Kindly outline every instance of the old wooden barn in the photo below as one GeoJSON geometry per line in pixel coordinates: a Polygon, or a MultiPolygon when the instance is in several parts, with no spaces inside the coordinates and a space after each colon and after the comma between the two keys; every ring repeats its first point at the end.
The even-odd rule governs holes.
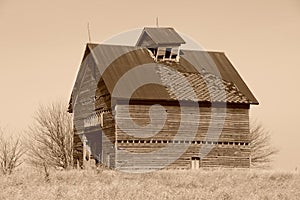
{"type": "Polygon", "coordinates": [[[71,96],[69,110],[74,116],[75,148],[74,157],[81,165],[91,159],[110,167],[122,170],[153,170],[165,168],[185,169],[207,167],[233,167],[246,168],[250,166],[249,115],[250,105],[258,102],[233,66],[223,52],[187,50],[179,49],[185,42],[173,28],[144,28],[135,46],[99,44],[87,44],[84,55],[71,96]]]}

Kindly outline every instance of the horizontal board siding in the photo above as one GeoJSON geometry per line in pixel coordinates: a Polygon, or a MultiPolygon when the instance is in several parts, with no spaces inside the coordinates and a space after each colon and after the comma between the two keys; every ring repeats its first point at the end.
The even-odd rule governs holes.
{"type": "Polygon", "coordinates": [[[113,112],[106,112],[104,113],[103,114],[103,124],[102,131],[105,136],[106,134],[106,136],[110,141],[110,142],[114,144],[115,142],[115,124],[114,119],[112,113],[113,112]]]}
{"type": "MultiPolygon", "coordinates": [[[[167,119],[161,131],[150,139],[156,140],[169,139],[173,139],[178,132],[180,124],[181,122],[182,126],[181,132],[185,135],[183,139],[192,141],[195,140],[202,140],[206,137],[209,128],[214,133],[218,133],[218,129],[222,129],[220,137],[212,136],[209,138],[214,139],[218,138],[218,141],[225,141],[235,142],[233,141],[249,142],[249,122],[248,109],[240,109],[228,108],[220,114],[226,115],[225,120],[214,118],[214,126],[210,127],[211,117],[211,108],[200,107],[200,112],[199,114],[200,120],[190,121],[186,121],[186,118],[192,114],[188,113],[180,114],[180,108],[175,106],[164,106],[167,112],[167,119]],[[195,137],[191,137],[190,130],[197,130],[197,133],[195,137]]],[[[150,123],[149,110],[149,105],[130,105],[129,111],[131,116],[128,118],[125,113],[128,109],[128,105],[118,105],[116,111],[117,128],[118,140],[125,140],[142,139],[126,134],[130,131],[134,136],[135,130],[137,134],[141,130],[136,129],[130,122],[131,120],[140,126],[145,126],[150,123]]],[[[158,113],[156,116],[155,113],[153,118],[163,120],[162,116],[158,113]]],[[[221,111],[223,110],[217,109],[221,111]]]]}
{"type": "MultiPolygon", "coordinates": [[[[155,154],[150,158],[144,154],[150,149],[148,148],[143,149],[138,143],[129,147],[121,146],[118,145],[116,165],[117,169],[125,170],[138,169],[159,169],[164,168],[171,169],[176,168],[185,169],[189,169],[191,165],[191,157],[199,157],[200,146],[190,146],[187,151],[183,155],[179,155],[177,151],[171,151],[163,152],[166,154],[155,154]],[[165,166],[163,161],[168,160],[172,160],[169,165],[165,166]],[[128,151],[139,153],[134,155],[134,158],[128,151]],[[159,156],[160,158],[156,157],[159,156]]],[[[249,160],[249,147],[221,147],[215,146],[212,150],[208,155],[201,159],[200,164],[201,167],[229,167],[248,168],[250,163],[249,160]]],[[[153,149],[157,150],[161,147],[160,143],[159,145],[154,145],[153,149]]],[[[182,147],[178,144],[172,144],[178,147],[174,149],[179,149],[182,147]]]]}
{"type": "MultiPolygon", "coordinates": [[[[200,164],[201,167],[229,167],[248,168],[250,165],[249,157],[250,151],[250,145],[244,146],[223,145],[225,146],[217,145],[215,145],[213,149],[209,152],[209,154],[204,157],[201,157],[200,164]]],[[[199,152],[201,147],[197,146],[190,146],[188,149],[180,158],[166,168],[174,168],[177,164],[181,168],[188,169],[190,166],[192,156],[193,157],[199,157],[199,152]]]]}
{"type": "Polygon", "coordinates": [[[96,101],[95,102],[95,109],[98,110],[106,110],[111,109],[111,97],[109,92],[103,80],[104,79],[101,79],[98,84],[98,85],[95,96],[96,101]]]}
{"type": "MultiPolygon", "coordinates": [[[[138,126],[147,126],[151,121],[149,115],[149,109],[152,105],[117,105],[115,109],[116,131],[117,139],[116,168],[127,170],[134,169],[157,169],[164,167],[159,161],[159,159],[169,159],[175,160],[166,167],[169,168],[178,168],[187,169],[191,167],[191,158],[199,156],[199,152],[203,145],[199,144],[192,144],[198,141],[203,141],[208,140],[220,142],[220,144],[215,145],[208,155],[200,160],[200,167],[249,167],[249,159],[250,147],[248,144],[249,140],[249,110],[244,108],[235,108],[231,107],[226,109],[220,108],[200,107],[200,112],[195,114],[192,119],[196,119],[200,117],[200,120],[186,120],[190,118],[191,113],[194,113],[193,107],[187,107],[184,113],[180,113],[180,107],[176,106],[164,106],[166,113],[166,121],[162,129],[157,134],[150,138],[135,137],[126,133],[130,132],[131,134],[138,130],[130,122],[132,119],[138,126]],[[154,153],[162,148],[168,147],[168,145],[177,145],[179,153],[182,145],[187,145],[187,151],[178,157],[178,153],[175,148],[172,152],[165,152],[165,155],[159,154],[155,156],[162,157],[148,160],[143,156],[148,153],[154,153]],[[180,122],[182,122],[182,133],[183,137],[179,137],[184,144],[168,144],[162,142],[164,141],[171,141],[175,138],[179,128],[180,122]],[[212,119],[212,112],[217,112],[225,116],[225,120],[218,116],[214,118],[214,127],[210,127],[210,123],[212,119]],[[197,130],[195,137],[192,137],[191,130],[197,130]],[[138,153],[135,157],[133,162],[132,154],[127,153],[138,153]],[[207,135],[208,130],[212,131],[212,137],[207,135]],[[130,115],[129,118],[126,113],[129,109],[130,115]],[[215,134],[221,130],[219,137],[215,134]],[[145,142],[153,139],[153,143],[145,142]],[[228,145],[221,145],[223,141],[228,145]],[[247,145],[233,145],[240,144],[240,142],[247,145]],[[139,139],[143,143],[138,143],[139,139]],[[157,143],[154,141],[160,141],[157,143]]],[[[155,119],[164,119],[159,113],[151,112],[155,119]]]]}
{"type": "Polygon", "coordinates": [[[93,110],[95,110],[95,92],[97,89],[97,84],[98,84],[94,77],[94,72],[93,68],[95,67],[95,62],[94,64],[93,60],[89,59],[86,68],[85,74],[80,85],[80,88],[76,89],[78,90],[78,94],[75,98],[73,104],[76,103],[73,106],[74,117],[73,120],[75,128],[75,132],[76,134],[80,134],[84,133],[84,120],[89,117],[92,113],[93,110]]]}

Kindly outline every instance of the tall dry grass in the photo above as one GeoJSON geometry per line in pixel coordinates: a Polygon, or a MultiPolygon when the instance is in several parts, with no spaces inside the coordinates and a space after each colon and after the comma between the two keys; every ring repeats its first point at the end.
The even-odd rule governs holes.
{"type": "Polygon", "coordinates": [[[160,171],[152,173],[140,174],[132,174],[106,170],[101,171],[91,170],[50,171],[50,181],[46,182],[43,173],[37,171],[25,169],[21,169],[11,175],[7,176],[0,175],[0,199],[50,199],[118,199],[122,200],[127,199],[181,199],[249,199],[253,200],[258,199],[300,199],[300,174],[295,172],[258,171],[248,170],[222,170],[206,171],[202,170],[192,171],[160,171]]]}

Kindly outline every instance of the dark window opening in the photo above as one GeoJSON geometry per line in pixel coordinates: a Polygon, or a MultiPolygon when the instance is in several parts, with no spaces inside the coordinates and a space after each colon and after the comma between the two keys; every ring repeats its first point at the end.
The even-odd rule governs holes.
{"type": "Polygon", "coordinates": [[[192,157],[191,160],[200,160],[200,157],[192,157]]]}
{"type": "Polygon", "coordinates": [[[157,52],[157,48],[149,48],[149,49],[156,58],[157,52]]]}
{"type": "Polygon", "coordinates": [[[170,58],[172,48],[166,48],[165,58],[170,58]]]}
{"type": "Polygon", "coordinates": [[[172,54],[171,59],[176,59],[177,55],[176,54],[172,54]]]}

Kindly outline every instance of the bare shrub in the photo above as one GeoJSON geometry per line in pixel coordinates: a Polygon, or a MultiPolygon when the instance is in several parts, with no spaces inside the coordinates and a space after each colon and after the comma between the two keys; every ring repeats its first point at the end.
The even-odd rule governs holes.
{"type": "Polygon", "coordinates": [[[3,174],[11,174],[18,166],[22,164],[22,157],[25,153],[25,149],[21,143],[20,137],[15,138],[12,136],[6,137],[4,136],[4,132],[1,128],[0,131],[0,168],[3,174]]]}
{"type": "Polygon", "coordinates": [[[253,122],[250,129],[250,137],[251,151],[250,155],[251,161],[251,167],[254,168],[269,168],[273,159],[274,155],[278,154],[278,150],[272,146],[271,141],[271,137],[270,132],[265,129],[262,125],[256,122],[253,122]]]}
{"type": "Polygon", "coordinates": [[[41,167],[45,169],[45,176],[49,177],[49,168],[51,167],[65,169],[70,169],[73,165],[73,134],[72,117],[66,110],[67,107],[64,103],[58,102],[51,104],[47,106],[40,106],[35,114],[34,118],[34,122],[29,128],[29,139],[27,145],[30,164],[41,167]]]}

